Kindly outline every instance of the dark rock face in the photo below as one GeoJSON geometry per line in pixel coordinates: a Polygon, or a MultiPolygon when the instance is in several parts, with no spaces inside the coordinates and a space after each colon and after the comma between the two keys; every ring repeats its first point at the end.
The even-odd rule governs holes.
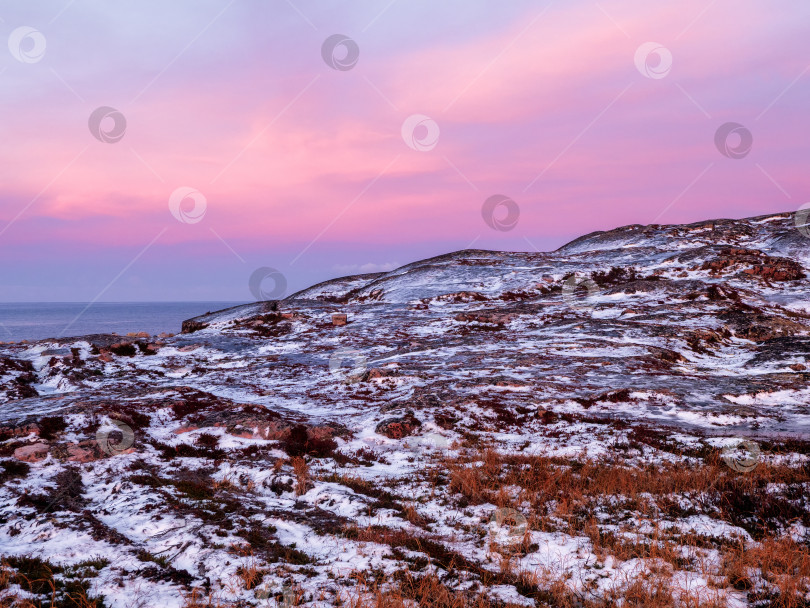
{"type": "Polygon", "coordinates": [[[30,361],[23,360],[19,360],[9,357],[0,357],[0,377],[6,376],[9,380],[4,388],[8,399],[24,399],[38,396],[38,392],[32,385],[38,379],[34,373],[34,368],[30,361]]]}
{"type": "Polygon", "coordinates": [[[208,324],[193,320],[186,320],[182,322],[181,333],[186,334],[192,333],[206,328],[208,324]]]}

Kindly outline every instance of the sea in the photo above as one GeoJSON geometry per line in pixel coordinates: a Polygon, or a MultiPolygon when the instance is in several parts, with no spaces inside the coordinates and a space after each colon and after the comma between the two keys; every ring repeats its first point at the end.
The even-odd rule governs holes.
{"type": "Polygon", "coordinates": [[[74,302],[62,303],[0,303],[0,342],[27,340],[32,341],[49,338],[78,336],[96,333],[116,333],[123,335],[132,332],[146,332],[152,335],[163,333],[180,333],[182,321],[200,315],[245,303],[241,302],[96,302],[91,304],[74,302]]]}

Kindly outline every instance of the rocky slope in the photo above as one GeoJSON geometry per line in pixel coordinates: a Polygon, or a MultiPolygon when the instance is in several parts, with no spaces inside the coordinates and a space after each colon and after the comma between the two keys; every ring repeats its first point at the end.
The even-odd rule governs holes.
{"type": "Polygon", "coordinates": [[[808,467],[810,420],[810,290],[807,279],[810,242],[789,213],[738,220],[716,220],[687,225],[626,227],[586,235],[551,253],[463,251],[409,264],[392,272],[343,278],[316,285],[279,302],[259,302],[188,320],[177,336],[91,336],[0,346],[0,493],[1,595],[70,602],[81,596],[102,606],[185,606],[420,602],[427,605],[805,605],[810,581],[808,467]],[[787,565],[772,556],[788,554],[787,565]]]}

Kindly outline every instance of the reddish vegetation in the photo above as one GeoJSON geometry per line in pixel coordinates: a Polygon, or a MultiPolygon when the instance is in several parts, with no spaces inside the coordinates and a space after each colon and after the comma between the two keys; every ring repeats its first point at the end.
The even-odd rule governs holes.
{"type": "Polygon", "coordinates": [[[727,270],[742,270],[746,275],[757,276],[765,280],[782,281],[790,281],[802,279],[806,276],[801,265],[797,262],[788,258],[769,256],[758,250],[735,247],[724,248],[716,259],[705,261],[701,268],[718,275],[727,270]]]}
{"type": "Polygon", "coordinates": [[[298,457],[305,454],[313,457],[320,458],[329,456],[334,452],[337,447],[337,443],[332,438],[330,432],[323,429],[316,431],[309,429],[304,425],[296,425],[289,430],[285,438],[282,439],[282,445],[285,451],[291,456],[298,457]]]}
{"type": "Polygon", "coordinates": [[[378,433],[386,436],[392,439],[401,439],[410,435],[421,426],[421,421],[418,420],[412,412],[407,412],[404,416],[400,417],[386,419],[379,423],[376,429],[378,433]]]}

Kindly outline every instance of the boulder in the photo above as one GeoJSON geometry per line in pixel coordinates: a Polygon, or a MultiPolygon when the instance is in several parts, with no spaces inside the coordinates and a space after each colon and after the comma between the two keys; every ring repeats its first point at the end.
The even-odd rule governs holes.
{"type": "Polygon", "coordinates": [[[389,366],[381,368],[373,368],[367,371],[364,375],[363,380],[371,380],[384,378],[398,376],[399,374],[399,370],[397,367],[389,366]]]}
{"type": "Polygon", "coordinates": [[[95,451],[89,447],[83,447],[77,444],[68,444],[67,449],[68,456],[67,460],[71,462],[86,463],[96,460],[95,451]]]}
{"type": "Polygon", "coordinates": [[[39,442],[33,444],[17,448],[14,452],[14,457],[19,460],[26,462],[36,462],[44,459],[48,455],[49,447],[46,443],[39,442]]]}
{"type": "Polygon", "coordinates": [[[191,319],[182,322],[181,329],[181,333],[186,334],[201,330],[207,328],[209,324],[191,319]]]}
{"type": "Polygon", "coordinates": [[[412,412],[407,412],[404,416],[400,417],[386,419],[379,423],[376,428],[376,432],[392,439],[401,439],[412,434],[416,430],[421,427],[421,422],[416,418],[412,412]]]}

